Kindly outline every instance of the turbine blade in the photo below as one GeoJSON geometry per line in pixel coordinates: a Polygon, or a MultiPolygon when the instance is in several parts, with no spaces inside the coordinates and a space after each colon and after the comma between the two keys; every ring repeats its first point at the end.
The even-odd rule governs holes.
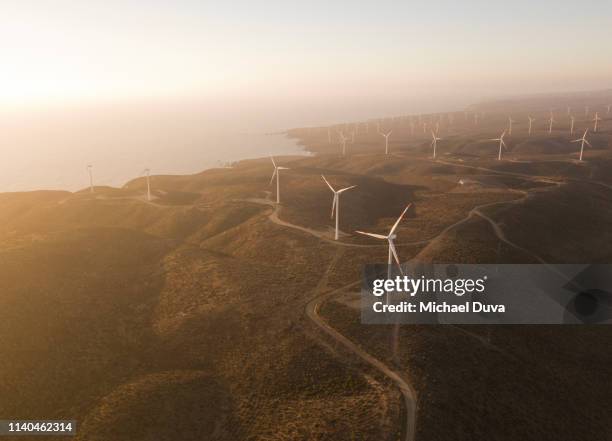
{"type": "Polygon", "coordinates": [[[379,239],[388,239],[388,237],[383,235],[371,233],[364,232],[360,231],[356,231],[356,233],[372,237],[379,239]]]}
{"type": "Polygon", "coordinates": [[[393,226],[389,234],[389,236],[393,235],[396,229],[400,223],[405,214],[412,205],[413,204],[409,204],[404,210],[393,226]]]}
{"type": "Polygon", "coordinates": [[[271,185],[276,175],[277,171],[277,169],[275,168],[270,181],[269,185],[271,185]]]}
{"type": "Polygon", "coordinates": [[[276,168],[279,170],[289,170],[290,168],[280,166],[276,168]]]}
{"type": "Polygon", "coordinates": [[[273,157],[270,157],[271,160],[274,166],[275,168],[276,166],[276,165],[275,161],[273,157]]]}
{"type": "Polygon", "coordinates": [[[584,141],[589,147],[593,148],[593,147],[588,140],[585,139],[584,141]]]}
{"type": "Polygon", "coordinates": [[[331,191],[335,193],[335,190],[334,189],[324,176],[322,174],[322,178],[330,189],[331,191]]]}
{"type": "Polygon", "coordinates": [[[389,240],[389,246],[391,250],[393,256],[400,270],[400,272],[403,276],[403,272],[401,268],[401,264],[399,258],[394,244],[392,240],[389,240]]]}
{"type": "Polygon", "coordinates": [[[337,192],[339,194],[349,190],[358,187],[355,185],[353,186],[352,186],[345,188],[342,189],[337,192]]]}

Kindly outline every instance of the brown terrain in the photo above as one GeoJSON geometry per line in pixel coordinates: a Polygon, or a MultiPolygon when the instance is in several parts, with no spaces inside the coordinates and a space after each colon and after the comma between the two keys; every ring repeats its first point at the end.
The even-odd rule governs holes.
{"type": "MultiPolygon", "coordinates": [[[[355,302],[364,263],[386,262],[387,244],[354,234],[355,229],[386,233],[406,204],[414,204],[398,230],[398,252],[403,261],[462,263],[612,263],[612,115],[606,115],[580,163],[576,140],[591,123],[578,114],[575,136],[570,136],[566,111],[550,98],[535,100],[484,104],[451,114],[420,116],[425,132],[415,116],[381,120],[381,128],[391,130],[390,155],[384,155],[384,138],[376,133],[376,122],[340,125],[329,128],[302,128],[289,131],[313,156],[276,158],[277,164],[291,168],[281,174],[281,206],[276,206],[270,159],[242,161],[230,169],[214,169],[190,176],[152,176],[154,200],[147,202],[143,177],[118,188],[95,187],[95,192],[41,192],[0,194],[0,419],[77,419],[79,441],[214,440],[224,441],[315,440],[604,440],[612,440],[612,330],[602,325],[552,326],[362,326],[355,302]],[[321,175],[336,187],[359,186],[341,196],[341,238],[335,243],[330,215],[332,196],[321,175]],[[497,138],[506,127],[509,110],[516,122],[502,161],[497,161],[497,138]],[[342,156],[337,130],[349,134],[358,127],[354,143],[347,143],[347,156],[342,156]],[[431,159],[431,130],[440,120],[437,160],[431,159]],[[550,135],[545,122],[549,106],[556,106],[557,125],[550,135]],[[527,135],[527,114],[537,117],[532,137],[527,135]],[[484,114],[476,125],[474,114],[484,114]]],[[[582,98],[570,102],[578,109],[582,98]]]]}

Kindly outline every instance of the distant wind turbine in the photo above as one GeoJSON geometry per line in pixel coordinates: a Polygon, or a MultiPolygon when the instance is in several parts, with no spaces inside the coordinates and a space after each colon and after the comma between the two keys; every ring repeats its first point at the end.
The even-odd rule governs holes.
{"type": "Polygon", "coordinates": [[[379,239],[388,241],[388,277],[390,277],[391,269],[393,263],[393,258],[397,264],[399,269],[403,273],[401,269],[401,264],[398,257],[394,242],[397,236],[396,236],[395,232],[398,226],[406,213],[412,204],[409,204],[404,210],[400,216],[392,227],[388,235],[384,235],[364,232],[362,231],[356,231],[357,233],[379,239]]]}
{"type": "Polygon", "coordinates": [[[147,201],[151,202],[151,195],[150,176],[150,169],[148,168],[144,170],[144,174],[146,175],[147,189],[147,201]]]}
{"type": "Polygon", "coordinates": [[[607,115],[609,115],[610,114],[612,105],[610,104],[608,104],[607,107],[607,115]]]}
{"type": "Polygon", "coordinates": [[[602,120],[599,116],[598,112],[596,112],[595,115],[594,120],[593,118],[594,124],[594,132],[597,132],[598,130],[598,122],[602,120]]]}
{"type": "Polygon", "coordinates": [[[499,138],[494,139],[490,139],[490,141],[499,141],[499,149],[498,160],[501,160],[502,158],[502,148],[507,148],[507,147],[504,141],[504,136],[506,135],[506,131],[504,131],[500,136],[499,138]]]}
{"type": "Polygon", "coordinates": [[[270,186],[276,176],[276,186],[277,204],[280,204],[280,170],[289,170],[289,168],[278,166],[276,164],[273,157],[270,158],[273,164],[274,168],[273,174],[270,181],[270,186]]]}
{"type": "Polygon", "coordinates": [[[569,116],[571,113],[571,108],[568,104],[567,109],[567,115],[569,116]]]}
{"type": "Polygon", "coordinates": [[[352,186],[338,190],[335,190],[322,174],[322,178],[333,193],[334,194],[332,206],[331,216],[333,219],[335,214],[335,235],[334,237],[337,241],[339,237],[339,215],[340,211],[339,207],[340,199],[340,194],[356,187],[357,186],[352,186]]]}
{"type": "Polygon", "coordinates": [[[93,165],[89,164],[88,163],[87,168],[89,176],[90,186],[90,193],[94,194],[93,175],[93,165]]]}
{"type": "Polygon", "coordinates": [[[553,124],[555,121],[553,112],[551,110],[549,121],[549,129],[548,133],[551,134],[552,132],[553,124]]]}
{"type": "Polygon", "coordinates": [[[512,130],[513,124],[515,121],[509,115],[508,120],[509,122],[508,135],[512,135],[512,130]]]}
{"type": "Polygon", "coordinates": [[[532,127],[533,123],[535,120],[535,118],[528,116],[529,121],[529,125],[528,134],[531,135],[532,133],[532,127]]]}
{"type": "Polygon", "coordinates": [[[338,133],[340,137],[340,140],[342,144],[342,155],[345,156],[346,154],[346,145],[347,139],[342,131],[338,132],[338,133]]]}
{"type": "Polygon", "coordinates": [[[436,159],[437,143],[437,141],[443,140],[442,139],[438,137],[436,133],[433,131],[431,132],[432,136],[432,140],[431,145],[433,148],[433,159],[436,159]]]}
{"type": "Polygon", "coordinates": [[[572,135],[574,134],[575,118],[572,114],[570,117],[570,135],[572,135]]]}
{"type": "Polygon", "coordinates": [[[386,133],[381,133],[379,134],[385,138],[385,154],[388,155],[389,153],[389,136],[391,135],[392,131],[391,129],[390,131],[385,134],[386,133]]]}
{"type": "Polygon", "coordinates": [[[583,156],[584,148],[585,144],[591,147],[593,147],[592,146],[586,138],[588,133],[589,128],[587,128],[584,133],[583,137],[576,140],[570,141],[573,143],[581,142],[580,159],[578,160],[582,161],[583,160],[583,156]]]}

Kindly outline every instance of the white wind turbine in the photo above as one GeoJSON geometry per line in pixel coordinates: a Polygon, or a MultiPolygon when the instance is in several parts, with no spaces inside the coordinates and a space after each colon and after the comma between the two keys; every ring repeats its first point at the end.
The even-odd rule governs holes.
{"type": "Polygon", "coordinates": [[[340,140],[342,144],[342,155],[345,156],[346,154],[346,143],[348,139],[348,137],[347,139],[342,131],[338,132],[338,133],[340,137],[340,140]]]}
{"type": "Polygon", "coordinates": [[[583,160],[583,156],[584,148],[585,144],[591,147],[593,147],[592,146],[586,138],[589,129],[587,128],[584,133],[583,137],[579,139],[571,141],[572,143],[581,142],[580,158],[578,159],[581,161],[583,160]]]}
{"type": "Polygon", "coordinates": [[[340,194],[356,187],[357,186],[352,186],[338,190],[336,191],[326,179],[322,174],[323,179],[334,195],[333,199],[331,215],[333,219],[335,215],[335,234],[334,239],[338,241],[339,235],[339,210],[340,212],[339,206],[340,194]]]}
{"type": "Polygon", "coordinates": [[[508,120],[509,122],[508,135],[512,135],[512,130],[513,124],[515,121],[509,115],[508,120]]]}
{"type": "Polygon", "coordinates": [[[607,107],[607,115],[609,115],[610,114],[612,105],[610,104],[608,104],[607,107]]]}
{"type": "Polygon", "coordinates": [[[552,111],[550,112],[549,125],[549,129],[548,133],[550,134],[552,133],[553,123],[556,122],[554,118],[554,115],[552,111]]]}
{"type": "Polygon", "coordinates": [[[594,132],[597,132],[598,130],[598,122],[602,120],[599,116],[598,112],[596,112],[595,115],[594,120],[593,118],[594,124],[594,132]]]}
{"type": "Polygon", "coordinates": [[[146,175],[147,189],[147,201],[151,202],[151,195],[150,176],[150,169],[148,168],[147,167],[144,171],[145,177],[146,175]]]}
{"type": "Polygon", "coordinates": [[[94,194],[93,175],[93,165],[88,163],[87,168],[89,176],[90,186],[90,193],[94,194]]]}
{"type": "Polygon", "coordinates": [[[391,266],[394,258],[401,272],[401,264],[398,257],[394,242],[397,236],[396,236],[395,232],[402,219],[412,204],[409,204],[404,210],[391,229],[388,235],[384,235],[359,231],[356,231],[357,233],[368,236],[383,240],[387,240],[389,245],[388,252],[388,277],[390,277],[391,270],[391,266]]]}
{"type": "Polygon", "coordinates": [[[442,139],[438,137],[436,133],[433,131],[431,132],[432,136],[432,140],[431,145],[433,148],[433,159],[436,159],[437,143],[437,141],[443,140],[442,139]]]}
{"type": "Polygon", "coordinates": [[[274,169],[273,174],[270,181],[270,186],[276,176],[276,186],[277,204],[280,204],[280,170],[289,170],[289,168],[278,166],[276,164],[273,157],[270,158],[274,166],[274,169]]]}
{"type": "Polygon", "coordinates": [[[533,123],[535,120],[536,119],[528,115],[529,123],[529,127],[528,134],[531,135],[532,133],[532,127],[533,123]]]}
{"type": "Polygon", "coordinates": [[[392,131],[391,129],[389,132],[385,133],[379,132],[381,136],[383,136],[385,139],[385,154],[388,155],[389,153],[389,136],[391,135],[392,131]]]}
{"type": "Polygon", "coordinates": [[[570,135],[572,135],[574,134],[575,118],[572,114],[570,117],[570,135]]]}
{"type": "Polygon", "coordinates": [[[502,148],[507,148],[507,147],[504,141],[504,136],[506,135],[506,131],[504,131],[500,136],[499,138],[494,139],[490,139],[490,141],[499,141],[499,149],[498,160],[501,160],[502,158],[502,148]]]}

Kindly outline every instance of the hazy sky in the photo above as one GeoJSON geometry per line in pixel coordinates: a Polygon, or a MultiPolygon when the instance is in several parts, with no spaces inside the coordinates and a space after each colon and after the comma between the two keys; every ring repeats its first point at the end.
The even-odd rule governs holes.
{"type": "Polygon", "coordinates": [[[0,0],[0,104],[37,105],[53,102],[100,101],[149,97],[198,97],[232,101],[239,99],[324,103],[330,99],[389,100],[412,96],[483,95],[526,92],[592,89],[612,86],[612,59],[609,46],[612,39],[612,1],[606,0],[418,1],[282,1],[78,0],[0,0]]]}

